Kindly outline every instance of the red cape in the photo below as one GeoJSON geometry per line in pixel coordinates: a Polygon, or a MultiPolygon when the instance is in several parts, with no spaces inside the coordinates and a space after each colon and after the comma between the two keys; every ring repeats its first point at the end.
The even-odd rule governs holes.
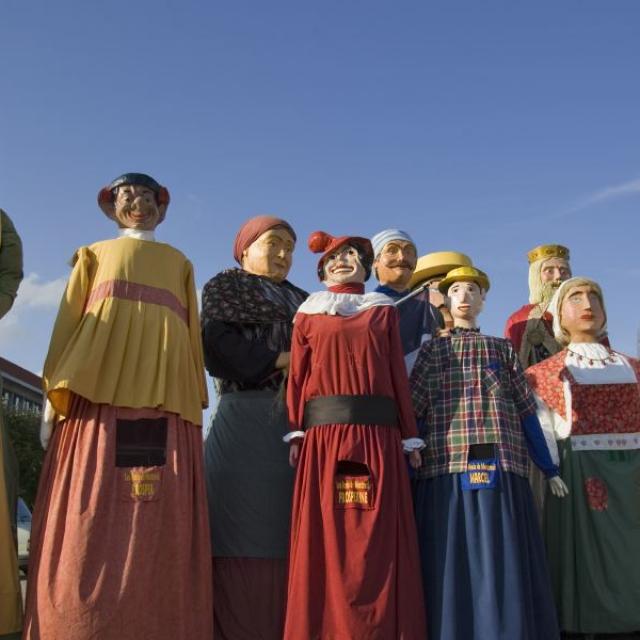
{"type": "MultiPolygon", "coordinates": [[[[525,304],[511,315],[508,319],[505,326],[504,337],[510,340],[514,346],[516,353],[520,352],[528,320],[531,312],[537,305],[533,304],[525,304]]],[[[544,325],[547,329],[550,335],[553,336],[552,324],[553,319],[550,313],[545,312],[542,319],[544,325]]]]}

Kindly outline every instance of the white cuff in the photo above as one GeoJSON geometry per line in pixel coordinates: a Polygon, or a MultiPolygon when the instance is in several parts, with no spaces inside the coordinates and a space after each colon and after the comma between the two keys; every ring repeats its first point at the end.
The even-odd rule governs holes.
{"type": "Polygon", "coordinates": [[[49,400],[46,399],[41,419],[40,428],[40,441],[42,446],[46,451],[53,430],[56,416],[55,412],[49,400]]]}
{"type": "Polygon", "coordinates": [[[304,438],[305,433],[302,431],[292,431],[283,437],[283,442],[288,443],[292,440],[300,438],[300,439],[304,438]]]}
{"type": "Polygon", "coordinates": [[[407,453],[416,450],[421,450],[426,447],[425,443],[422,439],[417,437],[405,439],[402,440],[403,451],[407,453]]]}

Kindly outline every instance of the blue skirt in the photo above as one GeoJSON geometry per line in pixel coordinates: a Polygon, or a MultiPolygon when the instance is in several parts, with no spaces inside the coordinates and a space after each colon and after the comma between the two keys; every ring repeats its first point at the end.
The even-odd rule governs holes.
{"type": "Polygon", "coordinates": [[[466,491],[461,490],[459,474],[449,474],[430,479],[415,481],[415,506],[430,640],[553,640],[560,637],[542,538],[529,484],[526,478],[503,471],[499,475],[497,488],[466,491]]]}

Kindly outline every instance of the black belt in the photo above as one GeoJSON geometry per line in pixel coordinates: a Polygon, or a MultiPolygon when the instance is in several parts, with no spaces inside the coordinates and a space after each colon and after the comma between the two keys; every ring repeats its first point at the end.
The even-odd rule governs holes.
{"type": "Polygon", "coordinates": [[[304,427],[309,428],[315,426],[331,424],[365,424],[385,426],[398,426],[396,403],[392,398],[378,395],[333,395],[316,397],[306,402],[304,413],[304,427]]]}

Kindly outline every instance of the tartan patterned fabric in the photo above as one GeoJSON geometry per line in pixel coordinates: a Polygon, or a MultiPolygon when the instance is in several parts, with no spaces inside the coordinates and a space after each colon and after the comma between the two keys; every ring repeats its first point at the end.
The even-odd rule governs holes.
{"type": "Polygon", "coordinates": [[[448,473],[466,472],[469,445],[494,443],[501,469],[526,477],[528,473],[528,454],[521,419],[536,411],[535,401],[513,347],[508,340],[484,335],[471,331],[460,331],[448,338],[438,338],[423,344],[411,375],[412,398],[426,447],[423,451],[423,464],[418,477],[427,478],[448,473]]]}

